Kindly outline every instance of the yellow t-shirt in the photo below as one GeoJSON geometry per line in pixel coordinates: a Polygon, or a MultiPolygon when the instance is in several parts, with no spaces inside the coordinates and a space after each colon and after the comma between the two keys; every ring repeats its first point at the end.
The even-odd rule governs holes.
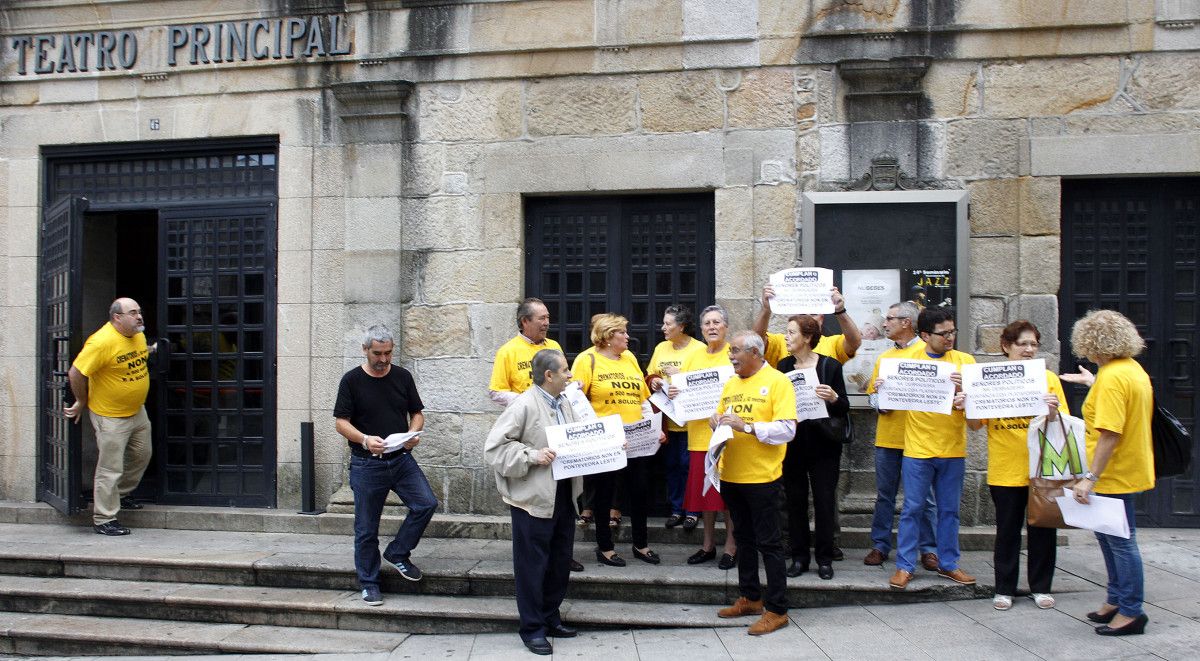
{"type": "MultiPolygon", "coordinates": [[[[647,369],[647,376],[656,375],[663,376],[663,369],[670,367],[681,368],[684,361],[693,351],[704,350],[705,344],[694,338],[690,338],[688,342],[683,349],[675,349],[672,342],[664,340],[656,346],[647,369]]],[[[668,418],[663,417],[669,431],[682,431],[686,428],[676,424],[668,418]]]]}
{"type": "Polygon", "coordinates": [[[531,343],[519,333],[499,348],[496,355],[489,384],[489,390],[498,391],[510,391],[518,394],[522,393],[532,385],[531,360],[537,352],[544,349],[555,349],[561,351],[561,347],[555,340],[548,338],[540,345],[531,343]]]}
{"type": "MultiPolygon", "coordinates": [[[[832,358],[843,364],[850,360],[851,356],[848,355],[845,349],[845,335],[822,336],[813,352],[832,358]]],[[[777,366],[778,362],[788,355],[785,334],[768,333],[764,354],[764,358],[771,367],[777,366]]]]}
{"type": "MultiPolygon", "coordinates": [[[[795,390],[790,380],[772,366],[765,365],[750,378],[733,377],[725,385],[717,410],[718,414],[728,412],[735,413],[748,423],[796,419],[795,390]]],[[[752,484],[772,482],[780,478],[787,444],[775,445],[763,443],[754,435],[735,428],[733,437],[727,444],[721,458],[721,479],[726,482],[752,484]]]]}
{"type": "MultiPolygon", "coordinates": [[[[693,371],[731,365],[728,352],[729,344],[725,343],[716,353],[709,353],[706,345],[688,356],[681,367],[681,372],[693,371]]],[[[707,419],[688,421],[686,425],[688,436],[688,451],[707,451],[712,432],[707,419]]]]}
{"type": "MultiPolygon", "coordinates": [[[[948,415],[944,414],[915,411],[908,411],[906,415],[904,456],[914,458],[957,458],[966,456],[966,423],[963,411],[955,409],[948,415]]],[[[961,365],[976,363],[972,355],[951,349],[939,358],[932,358],[925,354],[916,358],[953,363],[956,367],[956,371],[961,371],[961,365]]]]}
{"type": "MultiPolygon", "coordinates": [[[[1029,459],[1027,440],[1027,433],[1031,417],[1009,417],[984,420],[988,433],[988,463],[987,484],[997,486],[1019,487],[1028,485],[1029,459]]],[[[1058,396],[1060,413],[1069,415],[1069,407],[1060,381],[1056,374],[1047,370],[1048,391],[1058,396]]]]}
{"type": "Polygon", "coordinates": [[[1100,429],[1111,431],[1121,436],[1095,487],[1096,493],[1109,494],[1135,493],[1151,489],[1155,486],[1151,432],[1151,422],[1153,411],[1153,391],[1149,377],[1140,365],[1131,358],[1113,359],[1100,369],[1082,407],[1086,428],[1086,441],[1089,463],[1098,442],[1100,429]]]}
{"type": "Polygon", "coordinates": [[[572,367],[573,380],[580,382],[598,417],[619,414],[624,423],[635,422],[643,418],[641,404],[650,394],[635,356],[627,350],[615,361],[597,351],[578,355],[572,367]]]}
{"type": "MultiPolygon", "coordinates": [[[[877,417],[877,426],[875,438],[877,447],[903,450],[905,446],[905,428],[907,411],[890,411],[886,413],[880,413],[877,417]]],[[[871,378],[867,385],[866,393],[870,394],[875,392],[874,383],[878,378],[880,366],[880,360],[886,358],[909,359],[924,356],[925,342],[918,339],[912,344],[903,348],[893,348],[881,354],[875,362],[871,378]]]]}
{"type": "Polygon", "coordinates": [[[147,362],[149,354],[144,334],[139,332],[132,337],[125,337],[109,322],[87,339],[82,350],[72,365],[88,379],[88,409],[97,414],[106,417],[129,417],[136,414],[144,404],[148,393],[149,377],[147,362]]]}

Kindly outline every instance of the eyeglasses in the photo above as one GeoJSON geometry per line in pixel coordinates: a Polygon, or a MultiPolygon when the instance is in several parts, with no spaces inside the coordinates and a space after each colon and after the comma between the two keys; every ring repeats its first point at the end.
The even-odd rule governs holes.
{"type": "Polygon", "coordinates": [[[931,335],[936,335],[941,337],[946,338],[952,337],[957,335],[959,331],[956,329],[952,330],[948,330],[939,332],[930,332],[931,335]]]}
{"type": "Polygon", "coordinates": [[[126,311],[118,313],[118,315],[122,315],[137,316],[142,314],[142,311],[137,309],[126,311]]]}
{"type": "Polygon", "coordinates": [[[893,316],[886,316],[884,321],[905,320],[909,319],[907,317],[893,316]]]}

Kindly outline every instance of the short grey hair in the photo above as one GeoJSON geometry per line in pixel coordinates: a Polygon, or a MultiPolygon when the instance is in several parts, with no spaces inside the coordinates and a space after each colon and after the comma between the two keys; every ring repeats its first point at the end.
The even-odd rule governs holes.
{"type": "Polygon", "coordinates": [[[545,375],[547,371],[557,371],[560,359],[565,366],[567,360],[561,351],[554,349],[542,349],[535,354],[531,362],[532,378],[533,382],[539,386],[543,385],[545,381],[545,375]]]}
{"type": "Polygon", "coordinates": [[[709,305],[702,310],[699,316],[700,323],[702,324],[705,316],[711,312],[716,312],[720,314],[724,322],[728,327],[729,319],[727,311],[721,305],[709,305]]]}
{"type": "Polygon", "coordinates": [[[733,334],[731,341],[742,340],[743,349],[755,348],[758,352],[760,356],[765,353],[765,344],[762,337],[757,333],[752,330],[741,330],[733,334]]]}
{"type": "Polygon", "coordinates": [[[369,349],[374,342],[395,344],[394,335],[385,325],[377,324],[369,327],[363,335],[362,344],[363,349],[369,349]]]}
{"type": "Polygon", "coordinates": [[[911,301],[902,301],[889,306],[889,310],[894,309],[899,310],[895,316],[908,319],[913,327],[914,331],[916,330],[916,323],[920,313],[920,309],[916,304],[911,301]]]}
{"type": "Polygon", "coordinates": [[[113,301],[110,306],[109,311],[110,317],[116,316],[124,313],[123,306],[121,302],[122,299],[118,298],[113,301]]]}

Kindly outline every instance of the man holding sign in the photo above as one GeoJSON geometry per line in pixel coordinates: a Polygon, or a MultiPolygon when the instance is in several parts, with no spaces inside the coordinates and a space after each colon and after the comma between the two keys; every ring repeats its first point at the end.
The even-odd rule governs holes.
{"type": "MultiPolygon", "coordinates": [[[[890,581],[891,588],[903,590],[911,580],[917,561],[920,520],[927,506],[926,495],[932,486],[937,509],[938,574],[959,584],[973,585],[976,579],[959,568],[959,512],[965,467],[966,443],[966,421],[962,410],[964,397],[961,391],[961,366],[976,363],[971,355],[953,349],[957,333],[952,309],[946,308],[925,308],[918,317],[918,332],[925,343],[924,358],[930,362],[949,363],[955,370],[944,377],[954,386],[953,409],[948,413],[908,410],[905,423],[905,442],[902,470],[905,495],[898,531],[896,570],[890,581]]],[[[881,379],[875,383],[876,391],[887,388],[887,379],[881,379]]]]}
{"type": "Polygon", "coordinates": [[[537,654],[548,655],[554,650],[546,637],[574,637],[577,631],[563,625],[558,611],[567,589],[574,536],[574,513],[570,479],[555,480],[550,466],[557,454],[548,447],[546,427],[576,422],[577,418],[561,393],[572,376],[562,352],[543,348],[532,357],[532,386],[510,402],[491,430],[484,444],[484,459],[494,469],[497,488],[503,500],[510,506],[516,598],[520,621],[519,633],[527,648],[537,654]]]}

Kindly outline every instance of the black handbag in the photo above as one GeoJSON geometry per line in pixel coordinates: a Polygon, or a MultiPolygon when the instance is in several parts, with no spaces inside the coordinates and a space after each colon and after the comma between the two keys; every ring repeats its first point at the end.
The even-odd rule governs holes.
{"type": "MultiPolygon", "coordinates": [[[[852,442],[854,434],[852,422],[848,413],[842,417],[832,416],[812,421],[828,441],[833,443],[848,444],[852,442]]],[[[828,384],[831,376],[827,374],[828,368],[823,368],[820,377],[820,383],[828,384]]],[[[834,359],[826,357],[827,361],[822,364],[827,365],[834,359]]]]}
{"type": "Polygon", "coordinates": [[[1173,414],[1163,407],[1155,404],[1151,422],[1151,430],[1155,476],[1159,478],[1186,474],[1191,462],[1192,440],[1189,431],[1173,414]]]}

